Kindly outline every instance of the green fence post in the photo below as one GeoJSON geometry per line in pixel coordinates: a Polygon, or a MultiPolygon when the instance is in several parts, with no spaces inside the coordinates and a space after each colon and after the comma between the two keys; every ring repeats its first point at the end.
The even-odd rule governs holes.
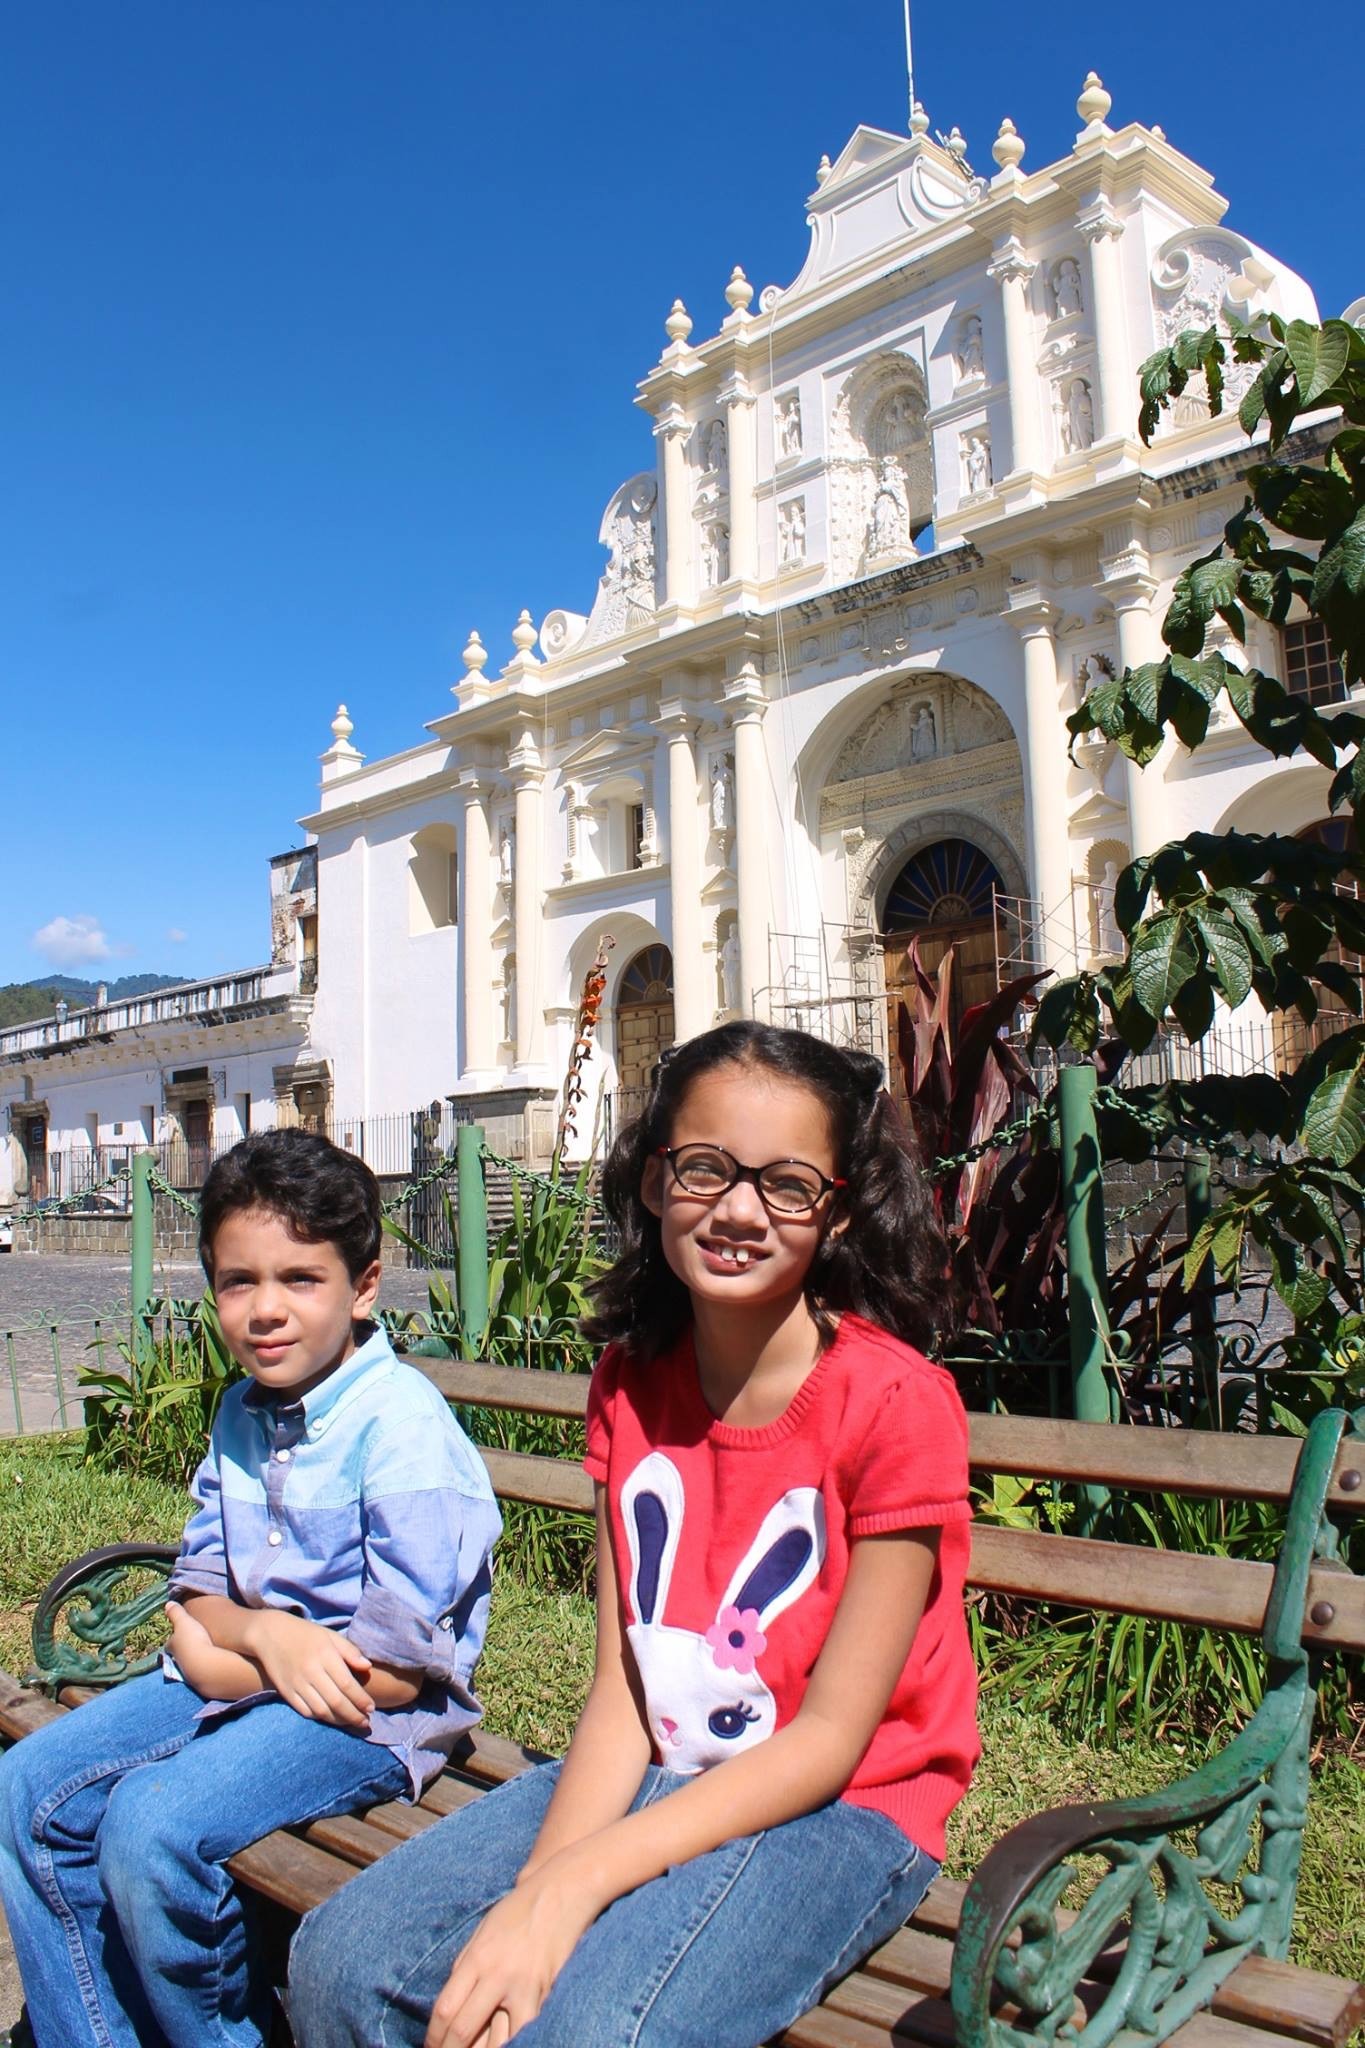
{"type": "Polygon", "coordinates": [[[483,1166],[484,1128],[478,1124],[465,1124],[458,1127],[456,1154],[458,1217],[458,1288],[464,1356],[474,1358],[489,1318],[489,1258],[486,1191],[483,1166]]]}
{"type": "MultiPolygon", "coordinates": [[[[1202,1263],[1190,1289],[1191,1317],[1191,1359],[1197,1383],[1207,1407],[1210,1421],[1219,1426],[1217,1396],[1219,1358],[1215,1324],[1213,1262],[1207,1257],[1202,1263]]],[[[1182,1163],[1187,1240],[1192,1240],[1212,1211],[1210,1156],[1206,1152],[1192,1150],[1182,1163]]]]}
{"type": "MultiPolygon", "coordinates": [[[[1058,1086],[1068,1284],[1067,1299],[1074,1417],[1081,1421],[1112,1422],[1111,1391],[1106,1369],[1109,1329],[1106,1289],[1107,1273],[1101,1164],[1094,1103],[1097,1076],[1092,1065],[1062,1066],[1058,1086]]],[[[1110,1499],[1106,1488],[1086,1485],[1080,1534],[1094,1534],[1110,1499]]]]}
{"type": "Polygon", "coordinates": [[[135,1329],[145,1328],[147,1310],[153,1294],[154,1236],[154,1202],[150,1176],[155,1156],[151,1151],[134,1152],[131,1164],[131,1280],[132,1311],[135,1329]]]}

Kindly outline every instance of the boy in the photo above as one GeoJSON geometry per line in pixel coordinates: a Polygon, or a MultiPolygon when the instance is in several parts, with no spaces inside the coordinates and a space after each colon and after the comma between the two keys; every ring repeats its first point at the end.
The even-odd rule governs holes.
{"type": "Polygon", "coordinates": [[[487,1621],[490,1550],[501,1525],[483,1464],[430,1383],[397,1359],[369,1319],[380,1281],[380,1199],[365,1165],[311,1132],[273,1131],[250,1136],[212,1168],[202,1193],[200,1253],[230,1351],[250,1377],[224,1395],[168,1591],[172,1636],[163,1671],[126,1683],[22,1741],[0,1759],[0,1882],[38,2048],[203,2048],[209,2043],[258,2048],[270,2031],[270,1993],[244,1901],[222,1865],[270,1830],[417,1793],[481,1710],[469,1686],[487,1621]]]}

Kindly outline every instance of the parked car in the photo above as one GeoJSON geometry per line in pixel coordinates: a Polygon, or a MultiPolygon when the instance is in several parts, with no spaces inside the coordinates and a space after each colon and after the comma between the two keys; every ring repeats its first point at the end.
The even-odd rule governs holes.
{"type": "Polygon", "coordinates": [[[0,1252],[8,1252],[13,1250],[13,1227],[11,1219],[4,1215],[0,1220],[0,1252]]]}

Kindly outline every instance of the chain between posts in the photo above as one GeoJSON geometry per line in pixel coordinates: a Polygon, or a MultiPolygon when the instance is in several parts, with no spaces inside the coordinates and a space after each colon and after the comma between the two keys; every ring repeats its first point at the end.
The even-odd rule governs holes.
{"type": "Polygon", "coordinates": [[[130,1179],[130,1170],[125,1167],[116,1170],[105,1178],[67,1196],[45,1198],[41,1205],[13,1210],[11,1220],[17,1222],[41,1221],[56,1214],[64,1214],[88,1204],[93,1195],[120,1187],[126,1187],[130,1179]]]}
{"type": "Polygon", "coordinates": [[[147,1173],[148,1186],[155,1192],[164,1196],[189,1216],[197,1220],[200,1212],[200,1205],[197,1199],[184,1193],[173,1186],[155,1165],[149,1165],[147,1173]]]}

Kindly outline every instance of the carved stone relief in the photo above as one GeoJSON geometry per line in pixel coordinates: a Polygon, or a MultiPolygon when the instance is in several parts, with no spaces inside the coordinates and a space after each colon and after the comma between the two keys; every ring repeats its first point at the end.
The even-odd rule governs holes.
{"type": "Polygon", "coordinates": [[[802,454],[803,442],[800,394],[796,390],[779,395],[777,402],[778,451],[780,460],[792,459],[802,454]]]}
{"type": "Polygon", "coordinates": [[[1083,311],[1082,283],[1079,265],[1072,256],[1064,256],[1052,267],[1048,282],[1049,302],[1052,319],[1066,319],[1083,311]]]}
{"type": "MultiPolygon", "coordinates": [[[[1232,301],[1227,286],[1253,252],[1250,244],[1228,230],[1213,229],[1177,237],[1159,252],[1151,271],[1154,304],[1162,341],[1169,345],[1182,330],[1220,326],[1226,333],[1229,310],[1244,318],[1249,308],[1243,301],[1232,301]]],[[[1201,372],[1193,376],[1167,416],[1175,427],[1204,423],[1209,416],[1206,380],[1201,372]]],[[[1229,348],[1225,369],[1224,410],[1233,412],[1255,376],[1255,365],[1234,362],[1229,348]]]]}
{"type": "Polygon", "coordinates": [[[1012,739],[1012,729],[1002,710],[983,692],[956,678],[922,674],[906,678],[841,748],[829,777],[830,786],[919,762],[951,756],[1012,739]]]}
{"type": "Polygon", "coordinates": [[[645,471],[622,486],[611,500],[598,537],[609,548],[609,558],[583,639],[584,646],[597,644],[648,623],[655,613],[656,513],[657,484],[653,474],[645,471]]]}
{"type": "Polygon", "coordinates": [[[831,414],[829,477],[832,567],[845,577],[857,574],[871,563],[913,556],[915,534],[933,519],[933,486],[930,438],[926,422],[927,393],[920,365],[907,355],[887,350],[859,366],[842,385],[831,414]]]}
{"type": "Polygon", "coordinates": [[[960,436],[962,479],[965,496],[974,497],[989,491],[993,481],[990,435],[981,427],[968,430],[960,436]]]}
{"type": "Polygon", "coordinates": [[[970,313],[963,320],[959,328],[955,352],[957,383],[961,385],[984,379],[984,354],[982,321],[977,313],[970,313]]]}
{"type": "Polygon", "coordinates": [[[780,568],[804,564],[806,553],[806,518],[804,497],[795,497],[780,504],[778,508],[778,559],[780,568]]]}
{"type": "Polygon", "coordinates": [[[1091,387],[1087,379],[1077,376],[1055,386],[1060,446],[1066,455],[1082,452],[1093,446],[1095,436],[1094,404],[1091,387]]]}

